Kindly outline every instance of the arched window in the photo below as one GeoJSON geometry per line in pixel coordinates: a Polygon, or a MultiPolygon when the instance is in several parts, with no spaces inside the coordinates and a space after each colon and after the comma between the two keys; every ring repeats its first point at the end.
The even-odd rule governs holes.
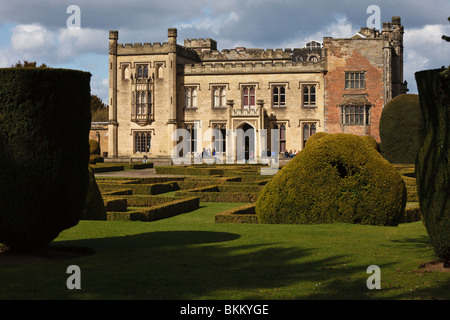
{"type": "Polygon", "coordinates": [[[226,88],[222,86],[216,86],[218,87],[214,87],[213,91],[214,95],[213,103],[213,107],[216,108],[226,107],[226,88]]]}
{"type": "Polygon", "coordinates": [[[243,89],[243,107],[244,109],[255,108],[256,106],[255,101],[255,86],[244,86],[243,89]]]}
{"type": "Polygon", "coordinates": [[[162,79],[164,75],[163,72],[163,67],[162,65],[158,65],[157,70],[157,78],[162,79]]]}
{"type": "Polygon", "coordinates": [[[286,150],[286,124],[282,123],[283,124],[275,124],[273,127],[273,129],[278,130],[278,142],[279,152],[282,153],[283,153],[288,150],[286,150]]]}
{"type": "Polygon", "coordinates": [[[148,77],[148,66],[140,65],[142,66],[138,66],[138,79],[147,79],[148,77]]]}
{"type": "Polygon", "coordinates": [[[224,153],[226,150],[226,125],[224,124],[214,124],[213,127],[213,134],[214,142],[213,140],[214,149],[215,153],[224,153]]]}
{"type": "Polygon", "coordinates": [[[302,106],[305,108],[312,108],[316,107],[316,85],[310,84],[312,85],[303,85],[303,102],[302,106]]]}
{"type": "Polygon", "coordinates": [[[303,149],[306,145],[306,141],[310,138],[309,137],[316,133],[316,124],[314,123],[305,123],[303,126],[303,149]]]}
{"type": "Polygon", "coordinates": [[[197,106],[197,87],[186,87],[185,92],[185,107],[188,108],[196,108],[197,106]]]}
{"type": "Polygon", "coordinates": [[[272,93],[273,107],[285,107],[286,105],[286,92],[285,85],[274,85],[273,88],[272,93]]]}
{"type": "Polygon", "coordinates": [[[123,79],[129,79],[130,77],[130,75],[129,66],[127,65],[124,66],[123,75],[123,79]]]}

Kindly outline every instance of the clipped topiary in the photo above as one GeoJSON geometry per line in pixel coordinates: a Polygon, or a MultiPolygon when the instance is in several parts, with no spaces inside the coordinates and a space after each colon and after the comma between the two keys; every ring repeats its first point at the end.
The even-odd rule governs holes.
{"type": "Polygon", "coordinates": [[[102,196],[96,181],[95,176],[92,170],[89,165],[89,187],[86,202],[86,206],[80,219],[83,220],[106,220],[106,210],[102,196]]]}
{"type": "Polygon", "coordinates": [[[370,136],[361,136],[362,139],[367,143],[374,149],[378,152],[380,152],[379,144],[377,142],[374,137],[370,136]]]}
{"type": "Polygon", "coordinates": [[[325,135],[308,146],[276,174],[262,189],[256,203],[256,212],[261,223],[310,224],[332,223],[336,222],[381,225],[398,225],[406,204],[406,187],[401,177],[395,168],[359,136],[339,133],[325,135]]]}
{"type": "Polygon", "coordinates": [[[316,133],[309,137],[307,141],[306,142],[305,147],[311,144],[315,141],[316,141],[325,136],[329,134],[328,133],[322,132],[316,132],[316,133]]]}
{"type": "MultiPolygon", "coordinates": [[[[374,137],[370,136],[357,136],[359,137],[366,143],[377,151],[380,152],[380,149],[378,144],[374,137]]],[[[328,133],[322,132],[318,132],[314,134],[307,140],[306,145],[305,147],[310,145],[316,141],[327,135],[328,135],[328,133]]]]}
{"type": "Polygon", "coordinates": [[[417,94],[403,94],[397,96],[387,103],[382,112],[379,127],[382,153],[385,158],[392,163],[414,164],[420,147],[423,143],[425,138],[425,132],[420,110],[419,97],[417,94]]]}
{"type": "Polygon", "coordinates": [[[30,251],[40,249],[52,241],[60,232],[77,224],[83,211],[86,199],[89,179],[87,164],[89,157],[90,103],[90,73],[73,70],[24,68],[0,69],[0,169],[0,235],[0,241],[12,250],[23,250],[30,251]]]}
{"type": "Polygon", "coordinates": [[[428,70],[417,72],[415,76],[419,91],[421,108],[427,135],[418,155],[416,166],[416,179],[420,205],[427,231],[436,254],[446,265],[450,267],[450,68],[445,70],[441,69],[428,70]]]}

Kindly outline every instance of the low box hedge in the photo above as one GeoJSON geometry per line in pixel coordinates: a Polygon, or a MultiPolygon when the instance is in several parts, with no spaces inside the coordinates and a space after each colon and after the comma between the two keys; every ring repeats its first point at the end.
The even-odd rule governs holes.
{"type": "Polygon", "coordinates": [[[215,223],[251,223],[255,224],[259,223],[258,218],[255,212],[255,202],[250,204],[244,205],[239,207],[228,210],[215,215],[215,223]]]}
{"type": "Polygon", "coordinates": [[[174,201],[178,201],[181,199],[178,197],[161,196],[155,195],[126,195],[128,196],[123,196],[127,201],[128,205],[131,207],[150,207],[167,203],[174,201]]]}
{"type": "Polygon", "coordinates": [[[263,186],[259,185],[250,185],[246,184],[242,185],[238,184],[232,185],[227,184],[225,185],[220,185],[218,186],[219,192],[245,192],[256,193],[260,192],[263,186]]]}
{"type": "Polygon", "coordinates": [[[112,165],[110,164],[99,166],[99,163],[95,163],[97,164],[91,166],[94,173],[110,172],[117,171],[124,171],[124,169],[125,169],[123,165],[112,165]]]}
{"type": "Polygon", "coordinates": [[[250,202],[248,203],[256,202],[259,193],[253,193],[245,192],[247,193],[239,192],[197,192],[183,191],[179,191],[174,194],[178,197],[187,197],[192,196],[199,197],[201,201],[206,202],[230,202],[245,203],[250,202]]]}
{"type": "Polygon", "coordinates": [[[419,221],[422,221],[422,213],[420,207],[419,202],[407,202],[403,216],[401,220],[400,219],[400,223],[407,223],[419,221]]]}
{"type": "Polygon", "coordinates": [[[190,197],[176,200],[151,207],[142,208],[130,209],[126,212],[107,212],[107,219],[110,221],[122,220],[141,221],[153,221],[167,218],[172,217],[176,215],[188,212],[193,211],[199,208],[200,199],[196,197],[190,197]]]}
{"type": "Polygon", "coordinates": [[[120,198],[108,196],[103,196],[103,199],[105,207],[107,212],[115,212],[113,211],[119,212],[123,212],[127,211],[128,203],[126,198],[120,198]]]}
{"type": "Polygon", "coordinates": [[[131,189],[121,189],[109,191],[102,191],[101,188],[100,188],[102,195],[105,196],[123,195],[132,195],[133,193],[131,189]]]}
{"type": "Polygon", "coordinates": [[[132,194],[141,194],[154,195],[174,191],[181,190],[176,182],[171,182],[148,184],[144,184],[140,183],[136,184],[121,184],[113,183],[111,184],[103,182],[103,183],[99,184],[99,188],[104,192],[108,192],[123,189],[128,189],[132,190],[132,194]]]}
{"type": "Polygon", "coordinates": [[[166,166],[162,166],[160,167],[156,167],[156,173],[159,174],[167,174],[190,175],[202,175],[200,176],[209,175],[223,175],[224,171],[223,169],[207,168],[202,167],[182,166],[172,166],[168,167],[166,166]]]}

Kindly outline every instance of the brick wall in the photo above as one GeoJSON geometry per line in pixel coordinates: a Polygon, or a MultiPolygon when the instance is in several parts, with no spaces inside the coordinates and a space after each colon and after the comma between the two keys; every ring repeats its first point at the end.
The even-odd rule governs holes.
{"type": "Polygon", "coordinates": [[[379,121],[383,105],[383,90],[384,86],[383,73],[383,54],[382,41],[375,39],[337,39],[325,38],[324,45],[327,49],[327,73],[325,77],[325,131],[331,133],[351,133],[361,135],[370,135],[380,142],[379,131],[379,121]],[[369,126],[359,125],[342,125],[340,119],[340,109],[338,106],[343,100],[345,94],[366,94],[368,100],[374,105],[370,110],[370,116],[371,120],[369,126]],[[365,89],[345,89],[345,72],[350,72],[353,71],[365,71],[365,89]]]}

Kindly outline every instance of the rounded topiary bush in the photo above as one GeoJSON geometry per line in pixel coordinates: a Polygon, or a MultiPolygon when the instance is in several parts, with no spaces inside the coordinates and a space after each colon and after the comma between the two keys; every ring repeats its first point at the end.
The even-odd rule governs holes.
{"type": "MultiPolygon", "coordinates": [[[[377,151],[379,152],[380,150],[379,146],[377,142],[374,137],[370,136],[357,136],[360,138],[366,143],[377,151]]],[[[329,133],[322,132],[318,132],[314,134],[307,140],[306,145],[305,147],[311,145],[311,144],[325,136],[329,135],[329,133]]]]}
{"type": "Polygon", "coordinates": [[[414,164],[419,150],[424,141],[426,135],[420,109],[419,96],[416,94],[402,94],[389,101],[383,109],[380,120],[379,128],[382,153],[385,158],[392,163],[403,163],[414,164]]]}
{"type": "Polygon", "coordinates": [[[358,136],[349,134],[327,134],[308,146],[276,174],[262,189],[256,203],[256,212],[261,223],[311,224],[330,223],[336,222],[381,225],[397,225],[403,213],[406,203],[406,187],[401,177],[394,167],[387,161],[373,148],[358,136]]]}
{"type": "Polygon", "coordinates": [[[379,144],[378,143],[374,137],[370,136],[360,136],[365,142],[369,144],[369,146],[370,146],[378,152],[380,152],[379,144]]]}
{"type": "Polygon", "coordinates": [[[31,251],[42,248],[56,237],[62,231],[77,224],[84,208],[87,193],[89,177],[88,173],[90,114],[90,73],[73,70],[30,68],[0,69],[0,168],[0,241],[11,249],[31,251]]]}
{"type": "Polygon", "coordinates": [[[316,133],[309,137],[307,141],[305,147],[313,143],[323,137],[327,135],[328,135],[328,133],[322,132],[316,132],[316,133]]]}

